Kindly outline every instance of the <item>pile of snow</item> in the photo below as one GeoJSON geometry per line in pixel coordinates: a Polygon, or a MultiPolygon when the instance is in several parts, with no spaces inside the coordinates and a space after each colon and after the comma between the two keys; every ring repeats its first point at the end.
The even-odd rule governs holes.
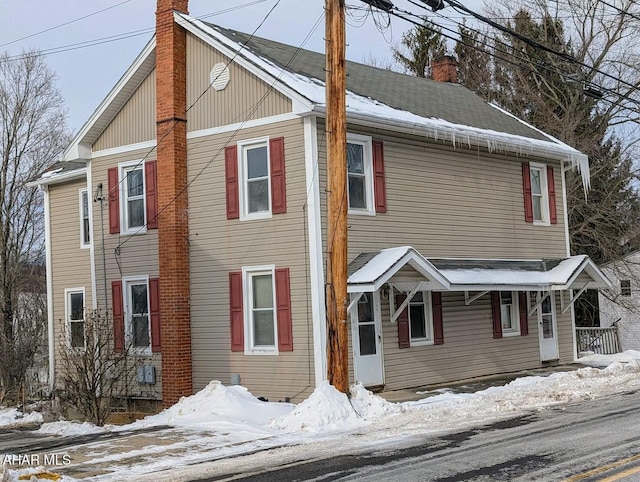
{"type": "Polygon", "coordinates": [[[24,425],[42,423],[43,417],[41,413],[35,411],[25,414],[20,411],[16,408],[6,408],[4,409],[0,409],[0,427],[24,425]]]}
{"type": "Polygon", "coordinates": [[[80,423],[68,421],[57,421],[43,424],[36,432],[42,434],[67,436],[82,435],[104,432],[110,430],[113,426],[106,426],[100,427],[88,422],[80,423]]]}
{"type": "Polygon", "coordinates": [[[640,360],[640,351],[632,350],[628,350],[624,352],[611,355],[601,355],[592,353],[586,356],[583,356],[578,359],[578,363],[595,367],[606,367],[615,362],[620,363],[629,363],[635,360],[640,360]]]}
{"type": "Polygon", "coordinates": [[[182,397],[178,403],[156,415],[151,416],[127,426],[126,429],[163,425],[197,427],[204,429],[213,428],[219,428],[221,423],[238,424],[258,426],[268,425],[273,420],[288,414],[296,406],[289,403],[271,402],[261,401],[250,393],[244,386],[224,386],[220,381],[212,381],[203,389],[190,397],[182,397]]]}

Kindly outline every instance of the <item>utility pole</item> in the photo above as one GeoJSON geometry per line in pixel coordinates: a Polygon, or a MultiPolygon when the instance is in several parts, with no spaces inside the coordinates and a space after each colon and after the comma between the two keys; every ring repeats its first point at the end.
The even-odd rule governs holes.
{"type": "Polygon", "coordinates": [[[326,101],[327,177],[327,243],[326,292],[327,324],[327,356],[328,380],[336,389],[344,393],[349,392],[348,365],[347,305],[347,215],[348,203],[347,194],[346,127],[345,19],[345,0],[325,0],[326,20],[326,101]]]}

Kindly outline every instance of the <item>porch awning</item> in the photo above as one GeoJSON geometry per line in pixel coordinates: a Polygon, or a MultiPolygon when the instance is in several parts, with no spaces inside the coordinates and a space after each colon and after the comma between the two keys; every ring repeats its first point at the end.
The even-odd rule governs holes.
{"type": "Polygon", "coordinates": [[[348,264],[348,293],[354,293],[371,292],[376,291],[392,278],[394,278],[394,283],[409,283],[414,287],[418,286],[420,290],[426,291],[430,290],[445,291],[449,289],[449,283],[446,279],[431,263],[412,247],[407,246],[384,249],[380,251],[361,254],[348,264]],[[410,269],[410,273],[401,272],[407,265],[410,269]]]}
{"type": "Polygon", "coordinates": [[[581,290],[588,288],[611,288],[611,283],[596,265],[585,255],[579,255],[565,258],[533,260],[455,259],[428,259],[449,282],[451,291],[477,291],[490,290],[513,291],[552,291],[576,289],[581,290]]]}
{"type": "Polygon", "coordinates": [[[411,246],[384,249],[376,252],[362,253],[349,263],[348,276],[348,293],[357,293],[377,291],[386,283],[392,283],[396,288],[405,291],[421,290],[450,291],[554,291],[611,288],[611,283],[597,266],[585,254],[565,258],[522,260],[496,259],[452,259],[426,258],[411,246]]]}

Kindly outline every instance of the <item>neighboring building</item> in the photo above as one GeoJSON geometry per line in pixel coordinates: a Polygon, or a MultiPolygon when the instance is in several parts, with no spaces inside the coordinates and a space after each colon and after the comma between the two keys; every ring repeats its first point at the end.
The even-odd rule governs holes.
{"type": "Polygon", "coordinates": [[[640,350],[640,252],[636,251],[627,255],[621,259],[603,266],[602,270],[612,283],[612,289],[598,291],[598,297],[600,327],[608,327],[617,324],[621,350],[640,350]]]}
{"type": "MultiPolygon", "coordinates": [[[[226,384],[238,380],[255,394],[276,400],[305,398],[326,376],[326,329],[324,292],[326,155],[325,140],[324,56],[202,22],[187,16],[187,0],[159,0],[156,35],[73,140],[61,165],[38,181],[46,195],[50,322],[58,337],[64,330],[83,335],[74,304],[113,309],[118,347],[127,339],[156,367],[156,383],[141,384],[132,396],[162,399],[167,406],[216,378],[226,384]]],[[[564,171],[577,167],[589,182],[586,156],[486,102],[455,82],[434,82],[351,62],[347,63],[350,338],[350,379],[367,385],[398,389],[575,360],[575,342],[571,290],[608,287],[608,281],[586,256],[569,256],[564,171]]]]}

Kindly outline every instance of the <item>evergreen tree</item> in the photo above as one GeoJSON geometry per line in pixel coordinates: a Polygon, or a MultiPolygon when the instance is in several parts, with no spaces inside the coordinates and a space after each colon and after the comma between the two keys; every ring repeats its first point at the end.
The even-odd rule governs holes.
{"type": "Polygon", "coordinates": [[[393,58],[409,73],[418,77],[424,78],[430,76],[429,68],[433,59],[445,55],[445,42],[441,34],[436,28],[428,26],[426,25],[416,27],[404,33],[400,47],[392,47],[393,58]]]}

